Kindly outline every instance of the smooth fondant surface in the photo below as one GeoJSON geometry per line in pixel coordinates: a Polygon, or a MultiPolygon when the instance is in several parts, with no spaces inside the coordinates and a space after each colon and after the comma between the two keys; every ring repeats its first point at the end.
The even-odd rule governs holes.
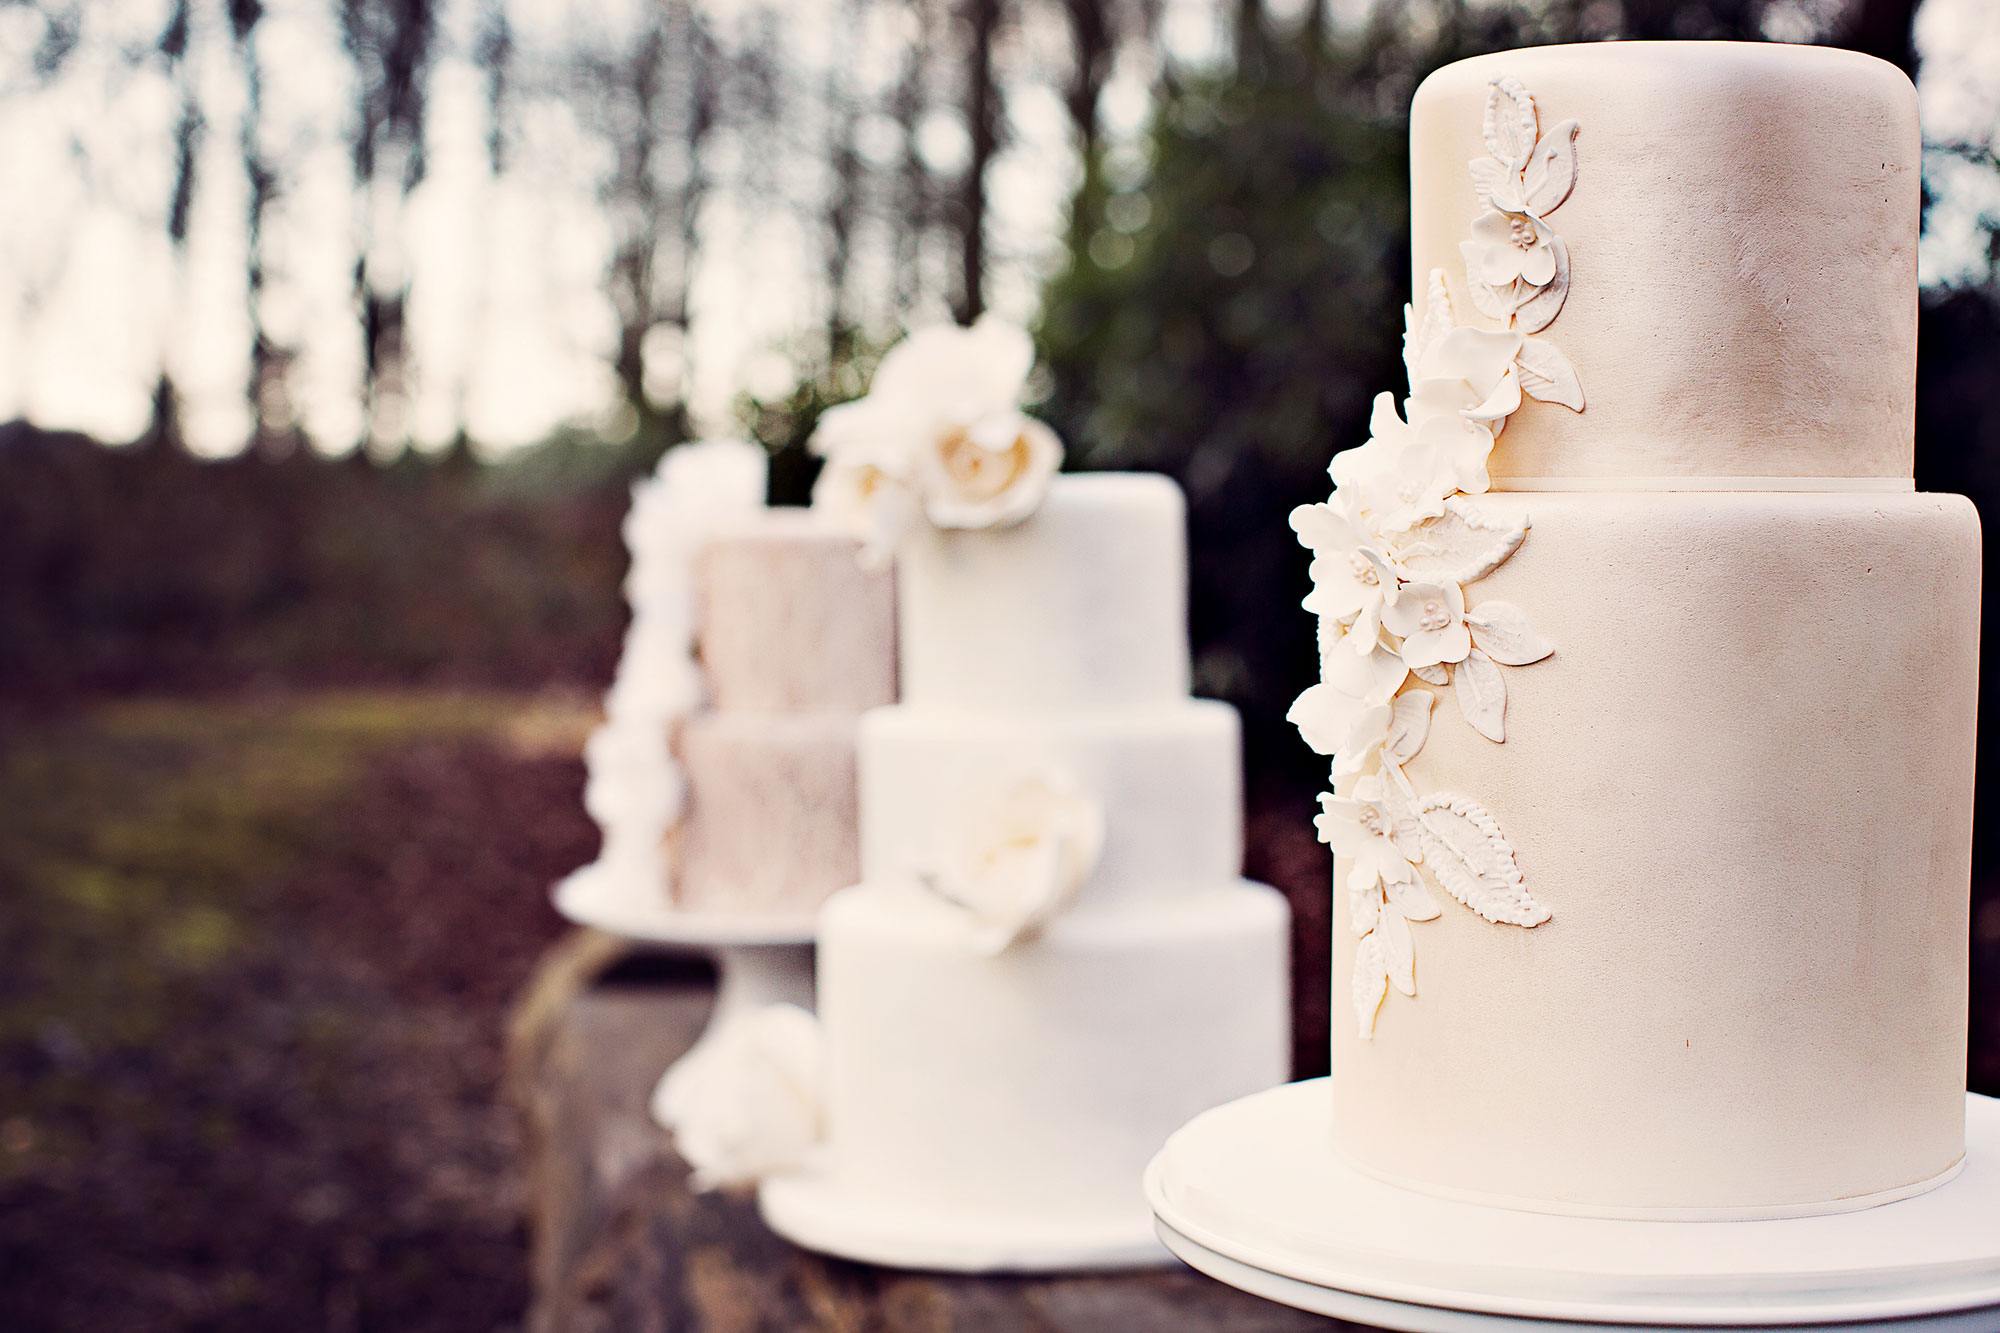
{"type": "Polygon", "coordinates": [[[1234,881],[1147,908],[1074,909],[998,957],[975,957],[965,951],[965,925],[953,908],[914,888],[873,884],[834,895],[820,919],[819,1011],[829,1037],[826,1169],[850,1194],[882,1200],[883,1208],[981,1215],[1031,1236],[1036,1228],[1078,1226],[1142,1235],[1147,1217],[1139,1173],[1170,1132],[1201,1109],[1283,1081],[1289,1064],[1286,907],[1273,889],[1234,881]]]}
{"type": "Polygon", "coordinates": [[[1180,892],[1206,892],[1237,877],[1242,866],[1241,763],[1237,714],[1221,703],[1183,699],[1174,705],[1143,709],[1008,715],[898,706],[868,714],[861,726],[862,870],[870,880],[904,877],[932,869],[940,860],[939,840],[950,835],[956,813],[1022,776],[1057,770],[1104,809],[1105,838],[1101,855],[1079,898],[1079,906],[1121,901],[1150,906],[1180,892]]]}
{"type": "Polygon", "coordinates": [[[943,530],[920,525],[899,552],[904,703],[980,710],[1122,708],[1183,701],[1190,690],[1184,506],[1180,491],[1168,478],[1148,474],[1100,473],[1059,476],[1039,510],[1017,526],[971,531],[943,530]]]}
{"type": "MultiPolygon", "coordinates": [[[[1962,1153],[1969,869],[1980,570],[1978,521],[1966,500],[1941,495],[1489,494],[1481,508],[1533,524],[1518,553],[1479,585],[1482,594],[1529,608],[1556,655],[1509,678],[1505,744],[1490,743],[1444,706],[1409,773],[1421,789],[1477,792],[1507,828],[1529,881],[1555,917],[1532,931],[1500,929],[1456,908],[1417,926],[1417,999],[1383,1006],[1373,1042],[1333,1025],[1330,1142],[1362,1168],[1426,1189],[1555,1211],[1821,1211],[1939,1177],[1962,1153]]],[[[1344,996],[1355,947],[1337,903],[1333,990],[1344,996]]]]}
{"type": "Polygon", "coordinates": [[[1649,41],[1532,48],[1478,57],[1439,69],[1416,92],[1411,117],[1413,290],[1421,301],[1432,269],[1445,270],[1461,317],[1472,317],[1459,247],[1478,205],[1466,164],[1484,153],[1480,128],[1490,79],[1507,75],[1531,88],[1544,125],[1578,119],[1579,182],[1555,218],[1575,274],[1553,334],[1588,390],[1585,412],[1530,401],[1510,419],[1489,464],[1496,488],[1522,477],[1560,488],[1562,478],[1780,476],[1909,477],[1912,467],[1920,149],[1914,88],[1891,64],[1824,46],[1649,41]]]}

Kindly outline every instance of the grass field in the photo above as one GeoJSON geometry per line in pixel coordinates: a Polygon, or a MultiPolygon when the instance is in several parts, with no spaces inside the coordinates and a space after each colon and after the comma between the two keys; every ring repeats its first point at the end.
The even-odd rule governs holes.
{"type": "Polygon", "coordinates": [[[0,1259],[11,1279],[0,1291],[0,1324],[9,1327],[501,1327],[518,1320],[526,1298],[512,1123],[498,1096],[503,1011],[559,925],[545,903],[548,882],[593,854],[595,835],[581,809],[578,746],[590,714],[572,702],[506,695],[347,693],[224,701],[127,701],[11,728],[0,757],[0,1066],[0,1259]]]}

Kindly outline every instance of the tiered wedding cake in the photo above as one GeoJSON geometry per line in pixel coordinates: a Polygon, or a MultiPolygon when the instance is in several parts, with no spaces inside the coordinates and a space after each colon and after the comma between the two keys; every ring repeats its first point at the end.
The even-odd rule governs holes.
{"type": "Polygon", "coordinates": [[[1912,492],[1919,148],[1914,90],[1891,65],[1835,49],[1675,43],[1545,48],[1478,58],[1440,70],[1418,90],[1412,118],[1415,301],[1406,422],[1384,395],[1369,444],[1336,457],[1334,499],[1294,518],[1314,558],[1324,671],[1294,715],[1335,766],[1321,826],[1338,853],[1335,991],[1355,1004],[1333,1038],[1330,1129],[1344,1158],[1374,1177],[1449,1197],[1564,1214],[1695,1219],[1791,1216],[1856,1209],[1929,1190],[1959,1170],[1964,1149],[1968,878],[1979,613],[1980,527],[1965,499],[1912,492]]]}
{"type": "Polygon", "coordinates": [[[1981,535],[1970,504],[1912,487],[1919,143],[1913,88],[1891,65],[1844,51],[1764,45],[1645,43],[1527,49],[1449,65],[1421,85],[1412,114],[1415,301],[1406,327],[1407,399],[1379,398],[1368,442],[1334,456],[1332,499],[1292,515],[1312,562],[1322,673],[1292,715],[1333,769],[1317,826],[1335,851],[1334,1024],[1331,1077],[1258,1094],[1200,1116],[1170,1138],[1146,1178],[1166,1242],[1203,1271],[1276,1300],[1384,1326],[2000,1328],[2000,1102],[1966,1095],[1967,942],[1981,535]]]}
{"type": "MultiPolygon", "coordinates": [[[[1138,1185],[1141,1168],[1167,1132],[1199,1108],[1281,1082],[1288,1072],[1287,910],[1275,891],[1243,881],[1239,723],[1228,706],[1189,699],[1184,503],[1165,477],[1119,474],[1039,478],[1027,443],[1047,428],[1005,412],[1027,370],[1025,337],[1019,337],[989,424],[919,435],[948,455],[926,506],[931,520],[905,523],[898,546],[904,703],[868,714],[860,733],[862,884],[832,897],[820,919],[818,993],[824,1045],[825,1137],[810,1171],[764,1185],[765,1214],[781,1232],[813,1247],[902,1265],[987,1270],[1152,1262],[1161,1258],[1138,1185]],[[937,505],[937,485],[981,500],[975,511],[937,505]],[[1006,522],[952,523],[1000,511],[1006,522]]],[[[885,365],[871,398],[893,390],[900,366],[885,365]]],[[[979,406],[945,395],[953,412],[979,406]]]]}
{"type": "Polygon", "coordinates": [[[675,905],[689,911],[804,916],[858,874],[856,732],[859,715],[897,697],[893,580],[887,570],[861,568],[856,543],[807,509],[769,509],[712,537],[693,561],[698,657],[711,706],[685,719],[676,745],[688,779],[688,813],[675,832],[671,892],[675,905]]]}
{"type": "Polygon", "coordinates": [[[707,920],[808,921],[824,899],[859,874],[854,733],[861,712],[896,698],[894,594],[889,573],[857,564],[858,541],[811,510],[765,508],[763,452],[748,444],[714,441],[669,452],[657,476],[638,486],[625,532],[634,559],[627,586],[634,617],[602,727],[590,740],[588,802],[605,834],[601,858],[564,887],[573,903],[596,897],[707,920]]]}

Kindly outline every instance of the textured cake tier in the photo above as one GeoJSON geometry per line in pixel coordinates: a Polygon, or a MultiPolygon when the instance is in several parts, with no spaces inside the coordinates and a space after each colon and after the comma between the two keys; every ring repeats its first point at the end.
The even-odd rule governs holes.
{"type": "Polygon", "coordinates": [[[856,718],[837,713],[741,714],[719,712],[694,716],[682,726],[678,743],[688,785],[687,813],[674,833],[672,898],[681,908],[747,914],[809,914],[833,891],[855,883],[859,870],[855,760],[856,718]]]}
{"type": "Polygon", "coordinates": [[[1241,768],[1238,715],[1225,704],[1184,699],[1170,706],[1089,713],[1013,714],[973,713],[903,706],[875,711],[862,721],[860,736],[863,877],[878,880],[910,875],[936,863],[940,839],[949,838],[968,813],[995,802],[1011,783],[1052,776],[1101,804],[1106,822],[1102,855],[1079,900],[1084,905],[1212,891],[1213,884],[1235,880],[1242,868],[1241,768]]]}
{"type": "Polygon", "coordinates": [[[1589,400],[1585,413],[1531,400],[1510,419],[1490,465],[1496,487],[1524,486],[1508,478],[1910,477],[1912,465],[1920,147],[1914,89],[1902,72],[1877,59],[1829,48],[1760,44],[1647,42],[1544,47],[1479,57],[1441,68],[1419,87],[1412,109],[1412,247],[1419,305],[1432,268],[1444,269],[1459,319],[1497,327],[1473,310],[1459,247],[1479,206],[1467,162],[1483,156],[1482,117],[1490,79],[1510,76],[1534,95],[1544,135],[1567,119],[1579,121],[1577,186],[1548,220],[1567,246],[1575,281],[1548,336],[1571,359],[1589,400]]]}
{"type": "Polygon", "coordinates": [[[1071,911],[1036,938],[993,958],[967,955],[960,922],[946,905],[915,892],[866,885],[834,896],[820,917],[818,1003],[826,1034],[829,1084],[827,1167],[859,1193],[948,1214],[1088,1223],[1146,1219],[1140,1173],[1171,1132],[1202,1110],[1281,1082],[1288,1076],[1287,912],[1281,897],[1265,887],[1234,882],[1145,911],[1071,911]]]}
{"type": "Polygon", "coordinates": [[[698,652],[714,705],[719,709],[774,712],[825,709],[856,712],[893,701],[896,691],[894,575],[860,566],[858,540],[834,531],[807,509],[765,510],[705,545],[694,561],[698,652]]]}
{"type": "MultiPolygon", "coordinates": [[[[1485,804],[1513,844],[1530,890],[1554,918],[1531,930],[1487,923],[1442,896],[1442,918],[1414,925],[1417,997],[1388,996],[1371,1042],[1337,1021],[1331,1059],[1337,1146],[1361,1167],[1426,1188],[1560,1212],[1824,1212],[1931,1181],[1961,1158],[1967,1003],[1968,896],[1981,543],[1974,510],[1960,497],[1895,494],[1490,495],[1480,508],[1533,521],[1525,544],[1467,597],[1514,602],[1557,647],[1552,659],[1508,672],[1504,745],[1478,737],[1446,700],[1409,772],[1418,792],[1463,794],[1485,804]]],[[[1334,943],[1335,995],[1347,995],[1356,950],[1341,884],[1334,943]]]]}
{"type": "Polygon", "coordinates": [[[1024,523],[1007,528],[952,532],[923,525],[901,553],[903,699],[910,703],[971,708],[1075,708],[1126,707],[1179,700],[1189,694],[1185,516],[1182,494],[1172,481],[1158,475],[1105,473],[1057,477],[1044,504],[1024,523]]]}

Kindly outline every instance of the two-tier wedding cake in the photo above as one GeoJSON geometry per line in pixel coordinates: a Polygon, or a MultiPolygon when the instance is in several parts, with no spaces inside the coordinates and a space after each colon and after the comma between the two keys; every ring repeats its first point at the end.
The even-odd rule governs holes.
{"type": "Polygon", "coordinates": [[[667,912],[686,918],[808,922],[824,898],[859,874],[855,739],[860,714],[896,698],[894,589],[887,570],[860,567],[857,540],[814,510],[765,507],[763,451],[743,442],[717,441],[676,448],[636,491],[625,532],[633,563],[627,584],[633,619],[602,725],[589,741],[587,802],[603,828],[600,859],[565,886],[569,902],[623,903],[623,915],[667,912]]]}
{"type": "MultiPolygon", "coordinates": [[[[2000,1297],[2000,1235],[1966,1166],[1967,935],[1981,547],[1971,504],[1912,487],[1920,148],[1914,89],[1893,66],[1845,51],[1772,45],[1633,43],[1520,50],[1449,65],[1421,85],[1411,114],[1414,300],[1407,332],[1408,398],[1380,398],[1367,443],[1334,456],[1332,498],[1292,517],[1312,556],[1322,675],[1292,715],[1333,769],[1318,823],[1336,861],[1332,1078],[1201,1118],[1175,1138],[1149,1177],[1154,1205],[1189,1255],[1246,1260],[1303,1304],[1426,1328],[1407,1313],[1336,1301],[1337,1293],[1618,1322],[1757,1323],[1959,1309],[2000,1297]],[[1224,1156],[1230,1136],[1294,1145],[1292,1167],[1224,1156]],[[1227,1209],[1200,1198],[1228,1170],[1227,1209]]],[[[1972,1099],[1990,1153],[2000,1124],[1972,1099]]]]}
{"type": "Polygon", "coordinates": [[[1912,491],[1919,147],[1914,90],[1894,67],[1846,52],[1774,45],[1611,45],[1512,52],[1455,64],[1425,81],[1412,112],[1414,308],[1411,417],[1335,461],[1341,486],[1303,529],[1316,547],[1330,695],[1365,673],[1364,704],[1414,718],[1441,700],[1427,733],[1350,731],[1329,746],[1343,775],[1328,808],[1344,873],[1335,954],[1337,992],[1355,998],[1356,1020],[1335,1027],[1332,1132],[1353,1162],[1414,1186],[1543,1209],[1690,1217],[1856,1208],[1940,1182],[1963,1154],[1968,885],[1980,564],[1978,520],[1966,500],[1912,491]],[[1435,468],[1421,452],[1437,441],[1463,463],[1435,468]],[[1346,591],[1368,603],[1344,621],[1346,591]]]}

